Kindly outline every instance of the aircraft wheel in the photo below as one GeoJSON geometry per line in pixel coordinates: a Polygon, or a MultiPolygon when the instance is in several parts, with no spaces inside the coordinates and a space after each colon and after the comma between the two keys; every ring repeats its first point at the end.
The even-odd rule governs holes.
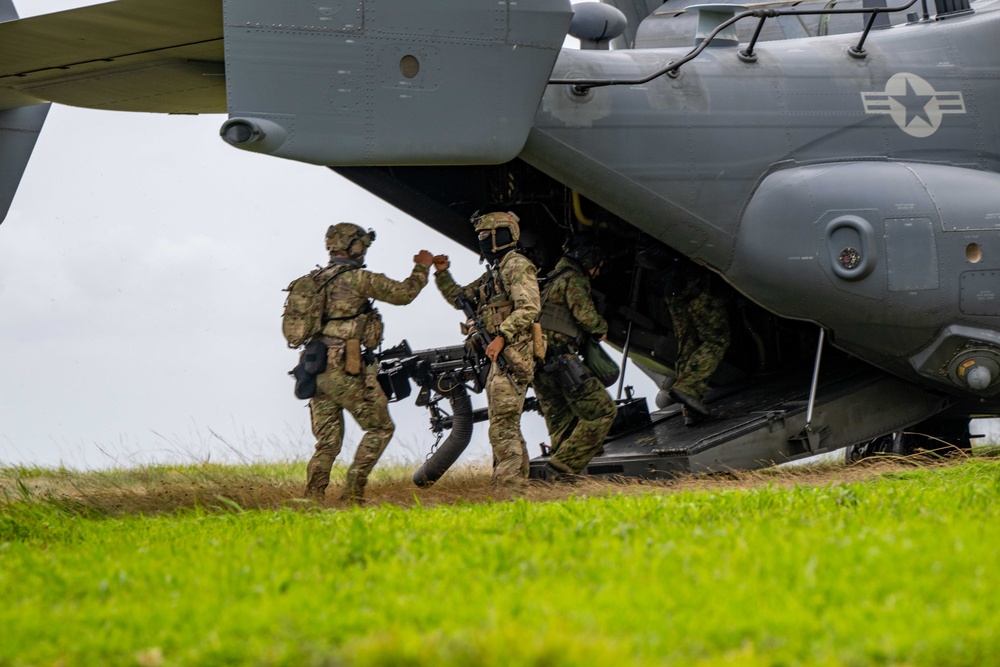
{"type": "Polygon", "coordinates": [[[937,417],[915,425],[905,432],[895,432],[860,444],[849,446],[845,450],[845,461],[849,463],[880,455],[910,456],[917,454],[943,456],[959,456],[968,455],[971,451],[971,437],[969,429],[969,420],[964,418],[943,418],[937,417]]]}
{"type": "Polygon", "coordinates": [[[891,433],[869,441],[849,446],[845,450],[845,461],[850,464],[868,458],[886,455],[907,455],[908,439],[908,434],[901,431],[891,433]]]}
{"type": "Polygon", "coordinates": [[[907,433],[909,449],[908,454],[927,454],[941,456],[965,456],[971,453],[971,435],[969,429],[969,420],[965,418],[935,417],[910,428],[907,433]]]}

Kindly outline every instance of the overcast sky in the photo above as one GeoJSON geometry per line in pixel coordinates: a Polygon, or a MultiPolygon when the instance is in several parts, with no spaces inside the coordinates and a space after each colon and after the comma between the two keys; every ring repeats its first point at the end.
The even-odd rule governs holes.
{"type": "MultiPolygon", "coordinates": [[[[297,361],[297,352],[287,349],[279,327],[285,287],[292,279],[327,261],[323,237],[328,224],[346,220],[377,229],[378,239],[367,255],[369,268],[399,280],[408,275],[414,254],[422,248],[451,255],[456,279],[469,282],[483,271],[474,254],[326,169],[249,153],[228,147],[217,135],[225,116],[173,116],[95,111],[53,105],[6,221],[0,224],[0,465],[34,465],[94,468],[180,461],[305,458],[313,451],[306,402],[294,398],[288,371],[297,361]]],[[[430,284],[409,307],[379,306],[386,320],[385,344],[392,345],[406,337],[414,350],[460,343],[459,316],[430,284]]],[[[414,406],[411,400],[389,406],[398,428],[386,456],[421,461],[433,442],[425,409],[414,406]]],[[[14,0],[22,17],[97,3],[84,0],[14,0]]],[[[546,437],[541,417],[528,413],[523,420],[531,456],[546,437]]],[[[469,455],[485,459],[489,451],[484,423],[477,425],[469,455]]],[[[361,432],[349,417],[344,454],[351,456],[361,432]]],[[[638,387],[652,386],[634,369],[627,378],[638,387]]]]}

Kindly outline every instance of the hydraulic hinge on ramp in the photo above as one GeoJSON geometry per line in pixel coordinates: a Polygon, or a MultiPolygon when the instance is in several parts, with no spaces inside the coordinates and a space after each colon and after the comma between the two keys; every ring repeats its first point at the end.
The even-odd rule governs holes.
{"type": "MultiPolygon", "coordinates": [[[[593,459],[582,474],[608,477],[668,478],[689,473],[704,473],[757,469],[809,457],[873,439],[909,427],[934,415],[947,406],[947,398],[926,391],[915,385],[881,373],[867,372],[821,384],[814,405],[811,428],[815,436],[812,445],[801,437],[806,425],[808,400],[801,394],[768,403],[758,400],[758,409],[733,410],[747,405],[746,396],[732,396],[711,406],[719,417],[691,428],[683,426],[680,414],[676,409],[653,414],[653,422],[646,428],[605,445],[605,453],[593,459]]],[[[547,456],[531,460],[531,476],[543,478],[547,456]]],[[[762,388],[758,385],[746,391],[751,397],[759,394],[762,388]]]]}
{"type": "Polygon", "coordinates": [[[858,385],[849,385],[832,394],[818,395],[810,426],[813,438],[805,437],[807,420],[806,405],[788,406],[780,420],[763,418],[757,429],[744,429],[741,434],[723,433],[692,448],[689,452],[691,472],[708,472],[738,469],[755,469],[833,451],[907,428],[940,412],[947,404],[946,397],[931,393],[915,385],[883,374],[858,385]]]}

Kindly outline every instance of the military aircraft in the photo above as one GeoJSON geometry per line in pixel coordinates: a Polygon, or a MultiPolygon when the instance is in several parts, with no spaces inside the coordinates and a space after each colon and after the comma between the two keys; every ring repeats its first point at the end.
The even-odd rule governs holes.
{"type": "Polygon", "coordinates": [[[568,0],[283,0],[124,0],[21,20],[0,1],[0,129],[0,212],[5,215],[50,103],[139,112],[227,114],[220,137],[236,148],[329,167],[431,226],[474,249],[468,218],[477,210],[511,209],[521,217],[527,248],[543,271],[552,266],[566,237],[587,230],[615,257],[597,281],[611,325],[610,339],[657,381],[672,376],[677,347],[663,300],[664,258],[682,254],[724,281],[731,296],[732,343],[708,398],[714,419],[686,429],[675,405],[649,414],[644,398],[622,399],[622,421],[587,473],[650,476],[764,466],[845,448],[855,457],[878,451],[904,453],[943,442],[968,449],[970,417],[1000,416],[1000,192],[999,123],[989,110],[1000,98],[1000,65],[994,36],[1000,24],[996,0],[842,4],[786,3],[686,5],[682,13],[652,0],[573,4],[568,0]],[[672,22],[698,12],[689,45],[678,46],[672,22]],[[563,48],[568,33],[581,40],[581,49],[563,48]]]}

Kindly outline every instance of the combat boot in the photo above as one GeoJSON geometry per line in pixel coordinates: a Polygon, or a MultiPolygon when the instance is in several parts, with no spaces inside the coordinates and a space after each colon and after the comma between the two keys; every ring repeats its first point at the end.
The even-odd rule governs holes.
{"type": "Polygon", "coordinates": [[[545,479],[553,483],[564,484],[575,484],[580,480],[580,476],[566,470],[559,468],[550,461],[545,465],[545,479]]]}
{"type": "Polygon", "coordinates": [[[325,499],[325,493],[326,487],[316,488],[318,487],[312,487],[307,485],[303,494],[303,498],[316,501],[321,501],[325,499]]]}
{"type": "Polygon", "coordinates": [[[364,504],[364,490],[365,484],[359,481],[356,474],[349,470],[345,482],[344,490],[340,497],[341,501],[350,503],[356,505],[360,505],[364,504]]]}
{"type": "Polygon", "coordinates": [[[684,421],[684,426],[688,427],[692,427],[696,426],[704,421],[704,417],[702,417],[693,412],[688,412],[683,415],[684,421]]]}
{"type": "Polygon", "coordinates": [[[363,494],[356,491],[351,491],[345,490],[339,498],[340,501],[357,506],[362,506],[366,504],[363,494]]]}
{"type": "Polygon", "coordinates": [[[699,397],[693,394],[689,394],[676,388],[672,388],[667,392],[671,398],[685,406],[702,418],[707,418],[710,414],[708,409],[699,397]]]}

